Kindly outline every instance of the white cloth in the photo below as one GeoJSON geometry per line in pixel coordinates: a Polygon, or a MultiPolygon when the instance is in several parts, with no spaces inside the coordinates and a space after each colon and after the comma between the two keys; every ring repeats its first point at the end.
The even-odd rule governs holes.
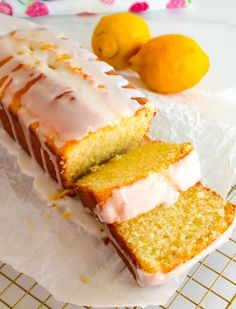
{"type": "Polygon", "coordinates": [[[188,6],[191,0],[149,0],[145,1],[125,0],[88,0],[84,1],[80,0],[49,0],[45,1],[41,0],[5,0],[0,2],[0,13],[4,13],[8,15],[14,15],[22,17],[28,16],[33,17],[49,15],[71,15],[88,14],[105,13],[119,11],[130,11],[134,12],[139,13],[143,12],[147,10],[157,10],[169,8],[183,8],[188,6]]]}

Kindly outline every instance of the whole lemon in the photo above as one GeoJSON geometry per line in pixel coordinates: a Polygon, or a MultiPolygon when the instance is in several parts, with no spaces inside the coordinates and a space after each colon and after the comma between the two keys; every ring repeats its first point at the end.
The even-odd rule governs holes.
{"type": "Polygon", "coordinates": [[[141,48],[137,54],[130,59],[130,64],[132,69],[140,74],[140,76],[147,87],[159,93],[167,94],[180,92],[193,86],[201,80],[208,70],[210,65],[208,56],[201,48],[196,41],[187,36],[175,34],[168,35],[164,35],[154,38],[148,42],[141,48]]]}
{"type": "Polygon", "coordinates": [[[128,61],[131,56],[135,55],[138,51],[150,38],[150,31],[148,26],[144,20],[140,16],[130,13],[117,13],[108,16],[102,17],[95,28],[92,38],[92,47],[95,53],[101,60],[105,61],[117,69],[122,69],[128,67],[128,61]]]}

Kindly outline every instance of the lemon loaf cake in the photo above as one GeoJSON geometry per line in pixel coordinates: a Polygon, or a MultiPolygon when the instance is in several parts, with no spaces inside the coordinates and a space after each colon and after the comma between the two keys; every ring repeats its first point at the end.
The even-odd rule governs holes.
{"type": "Polygon", "coordinates": [[[179,191],[184,191],[198,182],[201,176],[198,156],[190,143],[180,144],[154,141],[140,146],[133,150],[125,154],[117,156],[101,166],[95,167],[90,174],[78,180],[75,185],[77,191],[84,205],[88,207],[98,216],[100,220],[107,223],[122,222],[133,218],[141,214],[149,211],[159,205],[163,204],[169,206],[177,201],[179,195],[179,191]]]}
{"type": "Polygon", "coordinates": [[[158,207],[149,212],[139,216],[129,221],[125,222],[108,225],[108,230],[112,241],[119,254],[123,259],[138,282],[142,286],[163,284],[172,278],[174,278],[186,273],[195,263],[213,251],[229,238],[236,224],[236,207],[228,202],[225,202],[222,198],[199,183],[186,191],[181,193],[177,202],[172,207],[166,208],[162,208],[158,207]]]}
{"type": "Polygon", "coordinates": [[[104,162],[117,154],[125,152],[139,145],[149,130],[150,122],[154,115],[154,111],[143,94],[122,77],[116,74],[112,67],[96,58],[96,56],[87,50],[82,48],[75,42],[69,40],[62,35],[57,35],[44,28],[29,28],[31,29],[14,31],[0,38],[0,99],[1,103],[0,118],[5,129],[42,167],[46,171],[63,187],[70,187],[77,178],[89,171],[90,167],[104,162]]]}

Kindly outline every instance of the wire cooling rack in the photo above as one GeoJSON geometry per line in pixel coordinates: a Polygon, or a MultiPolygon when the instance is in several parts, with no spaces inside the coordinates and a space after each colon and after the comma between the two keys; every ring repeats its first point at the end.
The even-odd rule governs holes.
{"type": "MultiPolygon", "coordinates": [[[[168,302],[166,306],[155,306],[155,309],[159,308],[166,309],[190,309],[194,308],[209,309],[236,309],[236,230],[229,241],[216,251],[199,262],[191,269],[184,282],[168,302]]],[[[69,304],[64,304],[56,301],[51,294],[30,277],[16,271],[8,265],[0,261],[0,309],[7,309],[9,308],[20,309],[89,309],[93,307],[77,306],[69,304]]],[[[231,200],[236,193],[236,185],[229,193],[229,197],[231,200]]],[[[134,309],[138,309],[141,307],[134,307],[134,309]]],[[[125,309],[129,309],[127,306],[125,309]]]]}

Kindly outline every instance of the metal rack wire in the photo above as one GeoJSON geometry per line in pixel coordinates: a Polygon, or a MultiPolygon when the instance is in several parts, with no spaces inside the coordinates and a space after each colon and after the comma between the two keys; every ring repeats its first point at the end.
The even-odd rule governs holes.
{"type": "MultiPolygon", "coordinates": [[[[218,309],[232,309],[236,307],[236,230],[229,241],[219,249],[196,264],[189,273],[181,287],[176,292],[165,306],[158,306],[154,308],[170,309],[189,309],[194,308],[207,309],[211,308],[218,309]]],[[[10,308],[15,309],[79,309],[86,308],[92,309],[91,307],[81,306],[76,306],[66,303],[60,303],[55,300],[52,295],[31,278],[19,273],[9,266],[0,261],[0,309],[6,309],[10,308]]],[[[229,193],[228,198],[231,199],[236,196],[236,185],[229,193]]],[[[140,307],[134,307],[134,309],[138,309],[140,307]]]]}
{"type": "MultiPolygon", "coordinates": [[[[219,304],[214,308],[233,308],[233,304],[236,304],[236,283],[233,277],[236,273],[236,233],[230,239],[228,243],[219,250],[208,256],[194,267],[187,276],[185,281],[165,307],[161,305],[159,308],[167,309],[172,308],[212,308],[214,304],[219,304]],[[215,268],[215,261],[212,265],[211,260],[214,255],[218,255],[218,264],[215,268]],[[217,285],[222,279],[224,282],[225,289],[219,289],[217,285]]],[[[9,266],[0,262],[0,309],[12,308],[17,309],[70,309],[83,308],[73,305],[60,303],[55,300],[52,295],[30,278],[21,273],[18,273],[9,266]]]]}

